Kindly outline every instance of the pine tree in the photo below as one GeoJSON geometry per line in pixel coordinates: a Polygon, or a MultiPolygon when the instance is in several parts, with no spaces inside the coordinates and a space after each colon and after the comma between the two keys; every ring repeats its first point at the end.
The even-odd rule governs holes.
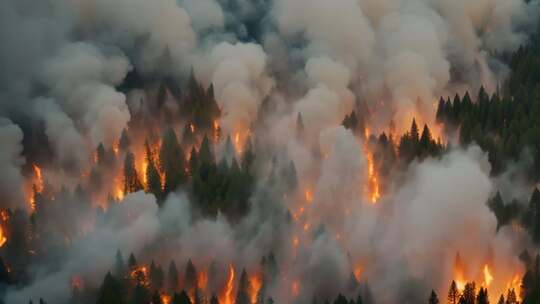
{"type": "Polygon", "coordinates": [[[299,111],[297,116],[296,123],[296,134],[298,139],[300,139],[304,136],[305,128],[303,120],[302,115],[299,111]]]}
{"type": "Polygon", "coordinates": [[[529,203],[528,213],[528,217],[530,217],[529,223],[532,233],[533,239],[537,244],[540,243],[540,191],[536,187],[531,196],[529,203]]]}
{"type": "Polygon", "coordinates": [[[505,300],[503,295],[501,295],[497,303],[498,304],[505,304],[505,300]]]}
{"type": "Polygon", "coordinates": [[[415,145],[419,142],[419,132],[418,127],[414,118],[413,119],[409,133],[410,136],[412,140],[415,145]]]}
{"type": "Polygon", "coordinates": [[[249,283],[246,271],[244,269],[241,274],[237,293],[236,298],[235,304],[250,304],[250,300],[249,293],[250,283],[249,283]]]}
{"type": "Polygon", "coordinates": [[[185,170],[185,155],[178,142],[175,132],[170,127],[163,136],[161,148],[159,154],[159,164],[160,170],[164,173],[165,177],[164,193],[167,194],[170,192],[175,190],[177,186],[186,181],[185,170]]]}
{"type": "Polygon", "coordinates": [[[188,291],[195,290],[196,287],[197,289],[197,272],[195,267],[191,260],[192,259],[189,259],[186,265],[185,275],[184,282],[184,288],[188,291]]]}
{"type": "Polygon", "coordinates": [[[200,162],[203,163],[210,164],[214,164],[214,158],[211,145],[209,140],[207,136],[205,135],[204,137],[200,148],[198,157],[200,162]]]}
{"type": "Polygon", "coordinates": [[[169,289],[174,290],[178,287],[179,280],[178,279],[178,271],[176,265],[174,261],[171,261],[169,265],[168,272],[168,279],[169,289]]]}
{"type": "Polygon", "coordinates": [[[219,301],[215,294],[213,294],[210,301],[210,304],[219,304],[219,301]]]}
{"type": "Polygon", "coordinates": [[[251,169],[253,163],[255,159],[255,155],[253,151],[253,148],[250,140],[248,139],[246,143],[245,151],[242,157],[241,163],[242,169],[245,173],[249,173],[251,169]]]}
{"type": "Polygon", "coordinates": [[[182,290],[180,294],[175,294],[173,298],[172,304],[192,304],[190,299],[188,295],[185,290],[182,290]]]}
{"type": "Polygon", "coordinates": [[[431,304],[439,304],[439,300],[435,292],[433,291],[435,290],[432,290],[430,295],[428,303],[431,304]]]}
{"type": "Polygon", "coordinates": [[[96,161],[98,165],[98,166],[103,167],[107,166],[106,153],[103,143],[99,143],[98,147],[96,149],[96,161]]]}
{"type": "Polygon", "coordinates": [[[132,270],[137,267],[137,262],[133,253],[131,253],[128,259],[128,266],[130,270],[132,270]]]}
{"type": "Polygon", "coordinates": [[[139,191],[143,189],[142,185],[139,179],[135,166],[135,159],[134,154],[128,151],[125,158],[124,167],[124,193],[126,194],[139,191]]]}
{"type": "Polygon", "coordinates": [[[162,195],[162,190],[161,177],[159,174],[157,167],[155,163],[154,156],[151,147],[146,139],[145,144],[145,156],[147,164],[146,174],[147,192],[154,194],[158,199],[158,203],[162,202],[161,201],[162,195]]]}
{"type": "Polygon", "coordinates": [[[424,126],[421,137],[420,138],[420,147],[422,154],[432,155],[435,152],[433,147],[431,133],[427,124],[424,124],[424,126]]]}
{"type": "Polygon", "coordinates": [[[198,153],[194,146],[193,146],[190,153],[189,166],[189,170],[192,176],[195,175],[199,167],[198,153]]]}
{"type": "Polygon", "coordinates": [[[0,257],[0,285],[4,285],[3,284],[7,285],[10,281],[9,271],[2,257],[0,257]]]}
{"type": "Polygon", "coordinates": [[[133,289],[132,300],[131,302],[134,304],[147,304],[150,302],[151,296],[150,292],[147,287],[142,284],[138,283],[137,283],[133,289]]]}
{"type": "Polygon", "coordinates": [[[123,277],[125,273],[125,264],[121,253],[120,250],[117,250],[116,256],[115,267],[115,272],[114,274],[118,277],[123,277]]]}
{"type": "Polygon", "coordinates": [[[129,147],[131,142],[128,135],[127,130],[124,128],[122,131],[121,136],[119,140],[119,147],[121,151],[127,151],[129,147]]]}
{"type": "Polygon", "coordinates": [[[480,289],[477,296],[476,300],[476,304],[489,304],[489,298],[488,294],[487,289],[481,288],[480,289]]]}
{"type": "Polygon", "coordinates": [[[122,291],[121,284],[112,276],[110,272],[107,273],[101,286],[99,292],[96,304],[121,304],[126,303],[124,298],[122,296],[122,291]]]}
{"type": "Polygon", "coordinates": [[[444,123],[446,122],[445,111],[445,101],[442,96],[439,101],[436,113],[436,121],[439,123],[444,123]]]}
{"type": "Polygon", "coordinates": [[[333,304],[348,304],[348,302],[346,298],[342,294],[338,294],[337,298],[334,300],[333,304]]]}
{"type": "Polygon", "coordinates": [[[457,304],[459,300],[459,292],[456,285],[455,281],[452,281],[448,294],[447,299],[447,303],[450,304],[457,304]]]}
{"type": "Polygon", "coordinates": [[[469,282],[471,283],[466,283],[461,297],[463,298],[463,300],[464,304],[475,304],[476,296],[476,287],[474,282],[469,282]]]}
{"type": "Polygon", "coordinates": [[[154,194],[158,199],[163,197],[162,196],[162,191],[161,178],[157,169],[153,161],[149,162],[147,167],[146,176],[148,192],[154,194]]]}
{"type": "Polygon", "coordinates": [[[506,304],[518,304],[517,297],[514,289],[509,289],[511,290],[508,290],[506,301],[506,304]]]}
{"type": "Polygon", "coordinates": [[[151,304],[163,304],[162,299],[161,301],[161,297],[158,291],[156,290],[155,290],[152,296],[151,304]]]}

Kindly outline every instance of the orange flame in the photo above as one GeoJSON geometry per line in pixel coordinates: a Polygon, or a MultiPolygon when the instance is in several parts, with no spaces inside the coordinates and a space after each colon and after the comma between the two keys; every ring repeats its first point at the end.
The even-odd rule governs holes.
{"type": "Polygon", "coordinates": [[[170,304],[171,302],[171,296],[170,296],[166,294],[163,294],[160,296],[162,304],[170,304]]]}
{"type": "Polygon", "coordinates": [[[221,299],[220,298],[220,303],[225,304],[234,304],[233,292],[234,282],[235,272],[234,268],[232,264],[230,264],[229,267],[229,274],[227,282],[221,299]]]}
{"type": "Polygon", "coordinates": [[[7,239],[5,235],[4,234],[3,228],[0,225],[0,248],[4,246],[7,241],[7,239]]]}
{"type": "Polygon", "coordinates": [[[145,286],[149,286],[150,285],[149,278],[148,270],[146,266],[141,266],[134,269],[130,272],[130,275],[131,279],[145,286]]]}
{"type": "Polygon", "coordinates": [[[372,204],[375,204],[378,200],[380,198],[380,194],[378,178],[375,168],[373,156],[373,154],[366,149],[366,156],[368,164],[368,180],[367,189],[369,198],[372,204]]]}
{"type": "Polygon", "coordinates": [[[521,291],[520,293],[521,287],[521,275],[519,274],[515,274],[511,280],[511,281],[508,282],[506,286],[506,290],[513,290],[515,291],[518,302],[520,303],[522,299],[521,298],[521,291]]]}
{"type": "Polygon", "coordinates": [[[466,282],[464,275],[464,266],[461,260],[461,258],[459,254],[458,254],[455,259],[453,268],[454,272],[454,280],[456,284],[458,290],[461,291],[464,289],[466,282]]]}
{"type": "Polygon", "coordinates": [[[204,290],[205,290],[207,285],[208,279],[208,277],[205,271],[200,271],[198,274],[197,281],[197,285],[199,289],[204,290]]]}
{"type": "Polygon", "coordinates": [[[116,157],[117,155],[118,157],[119,151],[119,142],[115,142],[112,146],[113,151],[116,157]]]}
{"type": "Polygon", "coordinates": [[[35,184],[37,193],[41,193],[42,192],[44,188],[44,184],[42,174],[41,169],[38,165],[34,164],[33,167],[34,172],[36,180],[35,184]]]}
{"type": "Polygon", "coordinates": [[[364,132],[364,136],[366,140],[369,138],[370,134],[370,129],[367,127],[365,127],[364,132]]]}
{"type": "Polygon", "coordinates": [[[195,125],[192,123],[191,122],[189,126],[192,133],[195,133],[196,129],[195,125]]]}
{"type": "Polygon", "coordinates": [[[309,203],[313,201],[313,195],[312,193],[309,189],[305,191],[305,200],[309,203]]]}
{"type": "Polygon", "coordinates": [[[484,283],[485,287],[489,287],[489,286],[493,280],[494,279],[490,271],[488,264],[485,264],[483,270],[484,279],[484,283]]]}
{"type": "Polygon", "coordinates": [[[254,275],[249,279],[251,287],[250,294],[250,299],[252,304],[257,304],[257,297],[260,290],[262,286],[262,278],[258,275],[254,275]]]}
{"type": "Polygon", "coordinates": [[[242,147],[240,141],[240,133],[238,132],[237,131],[234,137],[234,144],[237,151],[237,152],[241,154],[242,152],[242,147]]]}

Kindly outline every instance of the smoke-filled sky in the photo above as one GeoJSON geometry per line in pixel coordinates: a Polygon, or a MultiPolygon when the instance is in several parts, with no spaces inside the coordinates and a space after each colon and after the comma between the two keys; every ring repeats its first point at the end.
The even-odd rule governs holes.
{"type": "Polygon", "coordinates": [[[403,131],[415,116],[422,123],[433,123],[437,98],[477,90],[481,86],[494,93],[509,71],[498,56],[518,49],[536,29],[538,3],[515,0],[80,0],[2,0],[0,10],[0,207],[28,209],[24,190],[24,149],[47,151],[53,178],[73,188],[91,164],[93,152],[99,143],[110,149],[135,113],[144,92],[121,92],[119,86],[133,69],[148,79],[168,76],[183,84],[192,70],[205,87],[213,83],[216,100],[222,112],[220,122],[224,135],[253,127],[265,103],[271,109],[254,138],[268,148],[281,167],[293,160],[302,186],[310,187],[315,200],[306,212],[314,232],[303,237],[296,249],[290,236],[302,234],[301,228],[287,222],[281,211],[294,209],[274,193],[279,186],[259,182],[253,195],[251,213],[234,225],[221,216],[216,219],[198,219],[183,191],[171,195],[159,209],[153,196],[142,192],[128,194],[123,203],[109,211],[109,221],[76,240],[58,270],[40,264],[32,270],[33,281],[25,287],[7,291],[5,303],[22,303],[31,298],[43,297],[51,303],[66,303],[70,295],[69,279],[76,272],[99,282],[113,263],[116,251],[182,263],[190,257],[201,257],[199,264],[232,263],[253,269],[261,257],[273,251],[289,279],[268,287],[277,303],[290,303],[289,281],[296,277],[303,283],[299,303],[307,303],[314,294],[331,295],[346,288],[351,271],[363,260],[366,277],[383,303],[396,303],[410,283],[445,291],[456,251],[469,258],[468,267],[479,270],[487,257],[501,267],[500,273],[512,272],[520,267],[514,242],[525,242],[515,231],[496,231],[497,221],[485,203],[499,187],[522,189],[504,175],[496,180],[490,177],[487,157],[478,147],[454,148],[441,158],[414,162],[375,207],[359,194],[366,179],[367,164],[364,143],[340,125],[344,117],[363,102],[369,108],[371,130],[385,131],[392,120],[403,131]],[[294,132],[300,112],[305,126],[304,140],[298,140],[294,132]],[[39,129],[39,143],[23,141],[29,131],[39,129]],[[320,147],[323,157],[313,151],[313,146],[320,147]],[[163,62],[164,54],[170,57],[167,65],[163,62]]]}

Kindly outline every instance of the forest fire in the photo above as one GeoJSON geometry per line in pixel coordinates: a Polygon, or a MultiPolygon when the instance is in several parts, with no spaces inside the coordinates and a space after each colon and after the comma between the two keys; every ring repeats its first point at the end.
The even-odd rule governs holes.
{"type": "Polygon", "coordinates": [[[538,89],[540,53],[540,7],[536,0],[483,0],[480,6],[463,1],[396,1],[348,0],[188,1],[160,0],[130,1],[123,0],[89,1],[47,0],[40,6],[28,1],[4,0],[2,11],[0,58],[0,132],[0,303],[87,304],[133,303],[176,304],[363,303],[540,304],[540,130],[538,89]]]}

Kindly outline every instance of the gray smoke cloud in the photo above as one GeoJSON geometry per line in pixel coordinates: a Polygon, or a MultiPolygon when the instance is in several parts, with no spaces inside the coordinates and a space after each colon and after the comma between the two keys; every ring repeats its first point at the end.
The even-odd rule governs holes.
{"type": "Polygon", "coordinates": [[[3,201],[5,207],[12,208],[24,207],[25,198],[23,194],[24,180],[21,174],[21,168],[25,161],[24,157],[22,155],[23,146],[22,145],[23,134],[21,129],[6,118],[0,117],[0,137],[2,144],[2,148],[0,152],[0,169],[3,172],[0,177],[0,195],[6,199],[3,201]]]}

